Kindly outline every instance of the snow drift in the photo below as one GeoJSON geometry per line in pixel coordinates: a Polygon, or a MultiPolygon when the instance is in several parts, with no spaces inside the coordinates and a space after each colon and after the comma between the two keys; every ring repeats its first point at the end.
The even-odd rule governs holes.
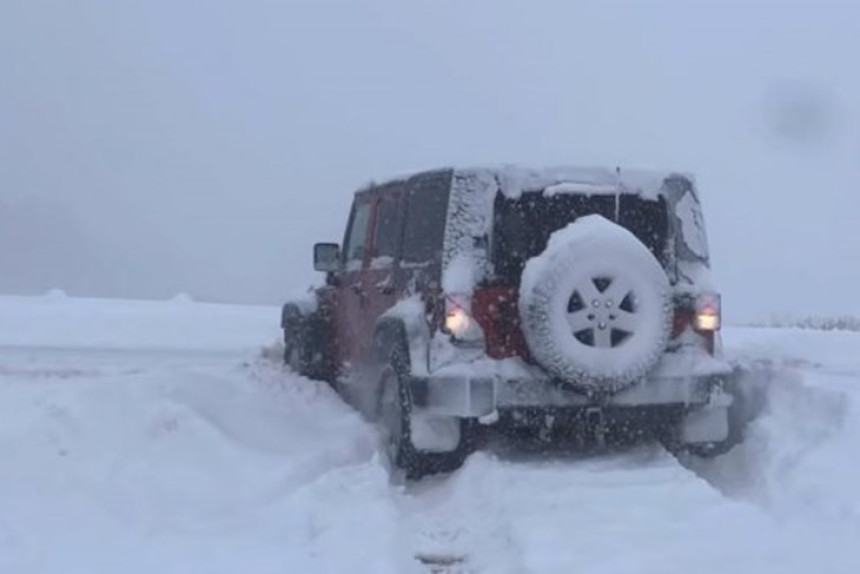
{"type": "Polygon", "coordinates": [[[682,465],[655,445],[602,456],[531,454],[504,451],[477,453],[457,473],[409,484],[392,484],[382,460],[377,432],[341,402],[327,386],[293,376],[258,352],[277,336],[278,309],[228,307],[187,302],[144,303],[53,298],[0,298],[0,573],[143,572],[445,572],[524,573],[535,572],[780,572],[856,572],[860,566],[860,502],[855,481],[860,472],[856,450],[860,435],[860,334],[767,329],[728,330],[725,335],[727,355],[753,368],[754,384],[767,391],[744,445],[713,461],[682,465]]]}

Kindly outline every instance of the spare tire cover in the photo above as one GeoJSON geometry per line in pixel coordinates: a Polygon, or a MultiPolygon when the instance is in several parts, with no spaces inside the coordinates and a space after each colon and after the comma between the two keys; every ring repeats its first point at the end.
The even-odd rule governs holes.
{"type": "Polygon", "coordinates": [[[598,215],[583,217],[552,235],[544,252],[528,261],[522,276],[519,305],[523,331],[533,358],[551,374],[578,390],[616,392],[643,378],[656,364],[665,350],[672,320],[670,287],[666,273],[651,252],[629,231],[598,215]]]}

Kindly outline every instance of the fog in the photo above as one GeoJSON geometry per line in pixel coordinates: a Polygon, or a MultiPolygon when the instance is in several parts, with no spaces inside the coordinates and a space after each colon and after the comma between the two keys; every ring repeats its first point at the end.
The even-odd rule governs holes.
{"type": "Polygon", "coordinates": [[[778,314],[860,314],[860,239],[855,223],[860,211],[860,83],[855,60],[860,51],[860,6],[848,1],[786,2],[738,0],[705,3],[680,0],[590,2],[273,0],[226,1],[4,0],[0,5],[0,292],[37,293],[58,287],[78,295],[161,298],[184,292],[205,300],[272,303],[320,278],[311,271],[310,252],[314,240],[340,240],[352,191],[369,180],[429,167],[490,163],[615,165],[694,171],[704,198],[715,273],[729,319],[748,322],[778,314]]]}

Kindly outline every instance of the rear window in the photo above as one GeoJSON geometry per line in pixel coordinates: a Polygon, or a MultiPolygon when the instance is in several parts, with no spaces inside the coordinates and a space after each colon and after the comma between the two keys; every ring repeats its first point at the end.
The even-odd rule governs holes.
{"type": "Polygon", "coordinates": [[[406,216],[403,234],[402,255],[403,260],[410,263],[422,263],[441,260],[441,255],[447,212],[450,182],[450,175],[434,175],[419,177],[410,180],[407,197],[406,216]]]}
{"type": "Polygon", "coordinates": [[[498,194],[495,201],[492,255],[497,279],[508,284],[518,284],[521,273],[527,261],[545,250],[550,236],[582,216],[597,214],[616,222],[630,231],[646,246],[665,267],[667,258],[668,216],[665,199],[649,200],[633,194],[623,194],[619,196],[616,210],[616,195],[605,195],[561,194],[545,197],[542,192],[527,192],[514,199],[498,194]]]}

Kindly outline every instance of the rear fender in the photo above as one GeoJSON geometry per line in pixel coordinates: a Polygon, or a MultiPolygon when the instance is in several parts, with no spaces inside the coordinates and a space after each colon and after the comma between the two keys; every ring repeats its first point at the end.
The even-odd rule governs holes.
{"type": "MultiPolygon", "coordinates": [[[[405,347],[405,357],[409,361],[404,365],[406,373],[417,376],[426,376],[428,372],[428,353],[431,337],[431,333],[424,303],[417,296],[401,301],[390,309],[378,319],[374,329],[374,346],[378,353],[387,353],[397,345],[405,347]]],[[[390,357],[377,355],[377,359],[386,360],[390,357]]]]}

